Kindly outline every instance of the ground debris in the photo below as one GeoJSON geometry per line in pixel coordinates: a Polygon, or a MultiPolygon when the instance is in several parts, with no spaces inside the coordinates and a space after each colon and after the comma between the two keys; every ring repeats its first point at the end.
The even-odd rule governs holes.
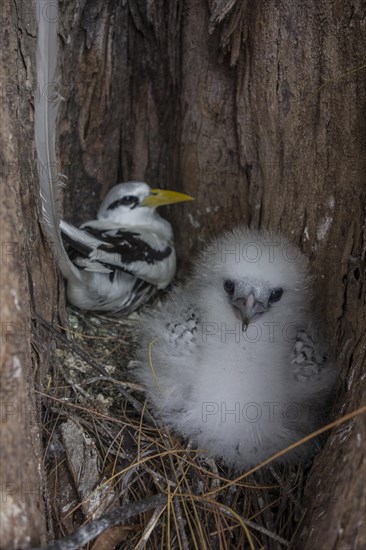
{"type": "Polygon", "coordinates": [[[133,352],[136,342],[136,319],[116,320],[70,310],[70,327],[62,333],[62,327],[52,327],[58,347],[53,356],[51,377],[47,388],[42,391],[44,436],[56,539],[73,540],[69,536],[90,524],[87,541],[93,540],[93,521],[99,522],[92,550],[108,547],[161,549],[162,545],[174,549],[197,547],[204,548],[287,548],[303,516],[301,500],[304,477],[302,468],[289,470],[283,467],[236,478],[235,472],[230,471],[221,463],[208,458],[185,442],[177,438],[151,416],[142,389],[133,380],[134,359],[133,352]],[[158,504],[129,522],[102,522],[115,510],[127,508],[155,497],[161,499],[158,504]]]}

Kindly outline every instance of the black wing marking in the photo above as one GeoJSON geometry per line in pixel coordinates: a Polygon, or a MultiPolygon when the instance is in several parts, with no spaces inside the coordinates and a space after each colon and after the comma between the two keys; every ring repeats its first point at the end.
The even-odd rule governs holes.
{"type": "Polygon", "coordinates": [[[146,303],[152,298],[157,291],[157,287],[140,279],[136,279],[135,284],[130,294],[128,301],[124,305],[122,309],[117,311],[116,313],[128,314],[137,309],[141,304],[146,303]]]}
{"type": "MultiPolygon", "coordinates": [[[[98,244],[99,249],[111,254],[119,254],[124,264],[128,264],[136,262],[143,261],[150,265],[163,260],[169,257],[172,251],[172,247],[168,245],[162,250],[156,250],[142,239],[139,233],[120,229],[116,231],[100,230],[85,225],[84,227],[88,234],[97,238],[103,244],[98,244]]],[[[114,264],[106,264],[109,265],[116,265],[114,264]]]]}
{"type": "MultiPolygon", "coordinates": [[[[123,305],[118,305],[118,299],[116,303],[110,302],[108,310],[110,315],[113,317],[115,316],[128,315],[132,313],[142,305],[147,303],[157,292],[157,287],[140,279],[136,279],[134,286],[129,294],[123,302],[123,305]]],[[[101,297],[99,301],[100,312],[105,313],[105,300],[101,297]]],[[[118,270],[114,270],[113,275],[114,276],[118,275],[118,270]]],[[[98,311],[98,307],[94,310],[98,311]]]]}
{"type": "Polygon", "coordinates": [[[122,229],[112,229],[108,230],[85,226],[85,228],[76,230],[80,233],[82,230],[84,241],[62,230],[62,237],[64,242],[68,244],[68,252],[70,260],[74,262],[80,270],[85,268],[77,263],[77,258],[80,257],[102,265],[107,268],[113,270],[117,269],[124,272],[132,274],[128,267],[132,262],[145,262],[150,265],[163,260],[169,257],[172,251],[172,247],[168,245],[162,250],[156,250],[143,240],[138,232],[126,231],[122,229]],[[90,258],[91,254],[100,249],[100,255],[95,258],[90,258]],[[90,245],[86,243],[88,238],[90,238],[90,245]],[[103,258],[103,251],[108,255],[103,258]]]}
{"type": "Polygon", "coordinates": [[[92,252],[93,248],[78,240],[74,239],[68,234],[61,230],[62,237],[63,241],[69,245],[68,254],[71,260],[75,259],[79,254],[83,257],[88,258],[90,253],[92,252]]]}
{"type": "Polygon", "coordinates": [[[62,238],[67,246],[67,251],[69,258],[78,269],[82,271],[86,269],[86,266],[78,262],[78,258],[83,258],[94,262],[101,265],[110,270],[109,277],[111,282],[113,282],[115,275],[117,269],[126,273],[133,275],[130,271],[120,264],[116,265],[99,260],[90,260],[90,254],[98,247],[98,243],[95,242],[93,246],[87,244],[79,240],[73,238],[67,233],[61,230],[62,238]]]}

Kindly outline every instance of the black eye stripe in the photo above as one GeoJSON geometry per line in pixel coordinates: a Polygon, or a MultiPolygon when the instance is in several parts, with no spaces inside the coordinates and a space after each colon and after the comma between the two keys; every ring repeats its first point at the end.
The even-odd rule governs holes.
{"type": "Polygon", "coordinates": [[[130,206],[131,209],[135,208],[139,203],[139,199],[136,197],[132,195],[128,195],[126,196],[116,200],[110,204],[107,208],[107,210],[112,210],[117,208],[120,206],[130,206]]]}

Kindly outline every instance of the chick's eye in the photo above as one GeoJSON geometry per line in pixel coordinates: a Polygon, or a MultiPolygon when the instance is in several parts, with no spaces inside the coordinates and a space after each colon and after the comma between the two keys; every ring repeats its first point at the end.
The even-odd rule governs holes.
{"type": "Polygon", "coordinates": [[[270,302],[278,302],[281,298],[283,294],[283,290],[282,288],[278,288],[278,289],[273,290],[270,295],[270,299],[269,297],[270,302]]]}
{"type": "Polygon", "coordinates": [[[234,282],[229,280],[225,280],[227,281],[224,281],[224,288],[227,293],[232,294],[233,294],[235,286],[234,282]]]}

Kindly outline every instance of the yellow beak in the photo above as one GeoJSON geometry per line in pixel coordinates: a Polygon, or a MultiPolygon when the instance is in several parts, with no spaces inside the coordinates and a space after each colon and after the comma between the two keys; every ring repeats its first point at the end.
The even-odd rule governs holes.
{"type": "Polygon", "coordinates": [[[142,201],[141,205],[154,208],[162,205],[178,203],[179,202],[195,200],[191,196],[181,193],[173,191],[157,189],[151,189],[151,194],[142,201]]]}

